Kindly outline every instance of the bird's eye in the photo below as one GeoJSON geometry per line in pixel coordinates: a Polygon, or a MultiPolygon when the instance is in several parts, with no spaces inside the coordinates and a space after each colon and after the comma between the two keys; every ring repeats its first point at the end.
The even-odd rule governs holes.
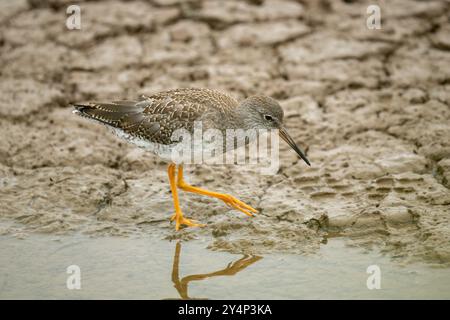
{"type": "Polygon", "coordinates": [[[265,120],[269,121],[273,121],[273,117],[269,115],[264,115],[265,120]]]}

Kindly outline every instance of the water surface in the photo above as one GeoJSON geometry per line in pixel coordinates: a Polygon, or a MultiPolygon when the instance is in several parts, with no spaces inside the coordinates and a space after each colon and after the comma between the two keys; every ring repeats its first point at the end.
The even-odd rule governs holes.
{"type": "Polygon", "coordinates": [[[206,244],[196,240],[185,243],[172,242],[149,238],[116,238],[112,237],[92,238],[84,236],[56,236],[34,235],[22,240],[4,236],[0,238],[0,299],[170,299],[190,298],[201,299],[315,299],[336,298],[369,299],[450,298],[450,268],[435,268],[425,264],[411,264],[403,266],[375,251],[366,252],[360,249],[346,246],[343,239],[332,239],[314,255],[272,254],[261,256],[238,255],[207,250],[206,244]],[[66,283],[69,276],[66,272],[69,265],[79,265],[81,273],[81,290],[68,290],[66,283]],[[366,283],[370,275],[366,272],[369,265],[378,265],[381,271],[381,289],[368,290],[366,283]]]}

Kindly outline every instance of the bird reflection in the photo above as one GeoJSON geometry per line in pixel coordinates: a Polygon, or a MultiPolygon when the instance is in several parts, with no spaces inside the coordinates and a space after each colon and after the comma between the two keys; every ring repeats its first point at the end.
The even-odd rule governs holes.
{"type": "Polygon", "coordinates": [[[188,294],[188,284],[192,281],[198,281],[217,276],[232,276],[243,270],[254,263],[263,258],[261,256],[245,255],[241,258],[235,261],[231,262],[223,269],[210,273],[189,275],[184,277],[180,279],[179,272],[179,264],[180,258],[181,246],[180,242],[177,242],[175,252],[173,264],[172,275],[172,281],[182,300],[183,299],[196,299],[194,298],[190,298],[188,294]]]}

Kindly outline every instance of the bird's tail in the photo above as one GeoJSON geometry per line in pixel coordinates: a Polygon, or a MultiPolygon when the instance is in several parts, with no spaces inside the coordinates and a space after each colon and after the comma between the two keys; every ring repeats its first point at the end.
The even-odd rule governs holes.
{"type": "Polygon", "coordinates": [[[73,113],[86,118],[97,121],[110,126],[117,127],[122,127],[121,123],[125,120],[129,121],[134,118],[142,116],[142,112],[148,105],[148,101],[121,100],[123,101],[115,101],[107,103],[89,103],[91,102],[83,103],[75,103],[71,105],[74,107],[73,113]]]}

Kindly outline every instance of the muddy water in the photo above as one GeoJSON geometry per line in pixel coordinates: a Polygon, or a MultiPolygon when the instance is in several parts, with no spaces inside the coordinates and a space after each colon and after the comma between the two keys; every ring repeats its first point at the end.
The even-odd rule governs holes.
{"type": "Polygon", "coordinates": [[[391,258],[386,257],[375,251],[368,252],[349,246],[341,239],[332,239],[314,255],[269,254],[264,256],[250,256],[205,250],[206,244],[197,240],[185,243],[164,241],[150,238],[128,238],[112,237],[90,238],[83,236],[63,237],[34,235],[22,240],[10,237],[2,237],[0,249],[0,298],[41,299],[91,299],[95,298],[106,299],[168,299],[191,298],[224,299],[271,299],[352,298],[356,299],[369,298],[405,299],[410,298],[450,298],[450,268],[437,268],[423,264],[401,265],[391,258]],[[70,264],[79,266],[81,273],[81,290],[67,290],[67,268],[70,264]],[[378,265],[381,271],[381,289],[368,290],[366,282],[369,276],[366,272],[369,265],[378,265]]]}

